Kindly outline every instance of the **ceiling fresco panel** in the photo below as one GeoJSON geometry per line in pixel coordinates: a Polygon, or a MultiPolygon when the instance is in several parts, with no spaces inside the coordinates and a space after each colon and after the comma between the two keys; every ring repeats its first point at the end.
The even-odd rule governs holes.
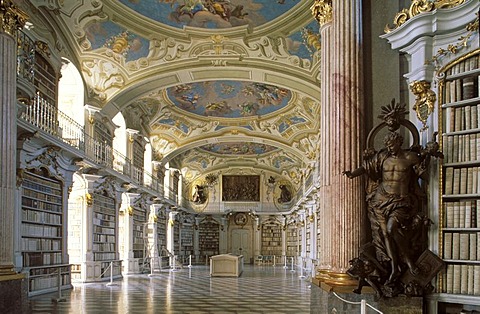
{"type": "Polygon", "coordinates": [[[178,108],[198,115],[227,118],[237,118],[263,115],[267,115],[285,107],[291,99],[291,91],[268,84],[237,81],[219,80],[205,82],[179,85],[167,89],[167,94],[170,101],[178,108]]]}
{"type": "Polygon", "coordinates": [[[185,26],[204,28],[229,28],[237,26],[247,25],[251,27],[257,27],[277,18],[298,4],[299,0],[227,0],[223,1],[205,0],[120,0],[121,3],[133,10],[153,20],[158,21],[174,27],[181,28],[185,26]]]}
{"type": "Polygon", "coordinates": [[[147,57],[149,52],[149,41],[146,39],[133,33],[110,21],[98,22],[90,24],[85,30],[88,41],[89,39],[92,51],[101,48],[109,48],[114,52],[123,56],[126,61],[132,61],[143,57],[147,57]]]}

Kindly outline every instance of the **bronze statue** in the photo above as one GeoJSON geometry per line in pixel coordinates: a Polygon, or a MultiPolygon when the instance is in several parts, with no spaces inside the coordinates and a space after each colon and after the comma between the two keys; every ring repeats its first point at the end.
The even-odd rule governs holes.
{"type": "Polygon", "coordinates": [[[195,185],[194,188],[194,190],[192,196],[192,201],[197,204],[204,204],[206,201],[206,196],[204,191],[204,187],[199,185],[195,185]]]}
{"type": "Polygon", "coordinates": [[[392,101],[392,105],[384,107],[381,117],[385,121],[370,132],[367,139],[367,149],[364,154],[363,165],[352,171],[343,171],[348,178],[352,178],[365,174],[368,180],[367,185],[366,198],[372,235],[371,247],[374,252],[362,250],[362,260],[368,259],[372,263],[376,263],[382,270],[379,281],[382,288],[378,291],[383,296],[395,296],[402,292],[402,285],[401,278],[407,270],[415,278],[421,271],[416,262],[419,257],[426,248],[427,243],[418,243],[418,239],[425,239],[426,232],[430,221],[423,213],[423,207],[425,195],[419,183],[419,179],[427,180],[427,171],[431,156],[443,157],[436,142],[429,142],[425,148],[421,148],[418,143],[419,135],[414,125],[403,117],[407,113],[404,107],[392,101]],[[377,152],[373,146],[373,139],[380,129],[386,127],[390,131],[384,138],[384,148],[377,152]],[[412,133],[414,143],[409,149],[402,148],[403,137],[397,132],[401,125],[405,127],[412,133]]]}
{"type": "Polygon", "coordinates": [[[278,202],[281,203],[287,203],[291,201],[292,197],[292,195],[290,191],[287,186],[282,184],[283,185],[279,185],[279,189],[281,190],[280,197],[278,198],[278,202]]]}

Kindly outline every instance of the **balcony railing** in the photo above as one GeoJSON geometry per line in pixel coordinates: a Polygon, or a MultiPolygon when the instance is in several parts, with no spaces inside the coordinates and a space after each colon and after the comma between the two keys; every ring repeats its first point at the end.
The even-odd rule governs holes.
{"type": "Polygon", "coordinates": [[[20,115],[20,119],[53,136],[59,139],[70,146],[84,153],[87,160],[102,167],[111,169],[130,178],[134,184],[148,188],[157,192],[160,196],[164,195],[176,203],[177,201],[177,195],[168,189],[169,193],[165,193],[165,189],[161,181],[150,173],[139,167],[135,167],[130,159],[114,149],[106,143],[99,141],[85,133],[84,127],[37,95],[34,99],[32,103],[27,105],[25,109],[20,115]]]}

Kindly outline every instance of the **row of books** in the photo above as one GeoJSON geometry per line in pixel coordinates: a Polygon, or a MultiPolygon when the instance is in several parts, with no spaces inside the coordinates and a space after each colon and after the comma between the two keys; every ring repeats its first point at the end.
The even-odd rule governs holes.
{"type": "Polygon", "coordinates": [[[449,260],[455,260],[476,261],[480,259],[480,246],[477,245],[480,244],[480,232],[465,233],[451,232],[444,232],[444,259],[449,260]]]}
{"type": "Polygon", "coordinates": [[[23,256],[23,266],[25,267],[36,266],[40,266],[60,264],[62,263],[62,253],[60,252],[53,252],[43,253],[45,252],[25,253],[24,251],[23,256]]]}
{"type": "Polygon", "coordinates": [[[31,222],[40,223],[51,224],[60,225],[62,222],[62,216],[58,214],[54,214],[40,211],[23,209],[22,212],[22,220],[31,222]]]}
{"type": "Polygon", "coordinates": [[[270,237],[266,236],[262,236],[262,240],[265,241],[275,241],[273,240],[277,241],[281,240],[281,237],[280,236],[270,237]]]}
{"type": "Polygon", "coordinates": [[[96,218],[102,220],[111,221],[115,221],[115,215],[108,214],[104,213],[101,213],[94,211],[94,218],[96,218]]]}
{"type": "Polygon", "coordinates": [[[480,172],[479,167],[469,167],[459,168],[447,167],[445,170],[445,180],[444,193],[445,195],[470,194],[476,194],[480,193],[480,172]]]}
{"type": "Polygon", "coordinates": [[[115,208],[115,199],[111,197],[105,196],[98,193],[93,193],[93,204],[95,207],[99,207],[113,209],[115,208]]]}
{"type": "Polygon", "coordinates": [[[111,221],[99,219],[97,218],[93,218],[93,224],[97,226],[105,227],[110,228],[115,228],[115,221],[111,221]]]}
{"type": "Polygon", "coordinates": [[[470,76],[461,78],[450,81],[445,81],[445,103],[454,103],[460,101],[474,98],[479,96],[479,92],[478,90],[480,77],[474,76],[470,76]]]}
{"type": "Polygon", "coordinates": [[[444,219],[445,217],[444,227],[449,228],[479,228],[480,216],[480,200],[468,200],[466,201],[445,202],[443,205],[444,207],[444,219]]]}
{"type": "Polygon", "coordinates": [[[48,194],[45,194],[41,192],[36,192],[38,191],[24,189],[23,192],[23,196],[26,197],[32,198],[35,200],[53,203],[54,204],[62,204],[62,197],[60,196],[56,196],[48,194]]]}
{"type": "Polygon", "coordinates": [[[93,241],[96,242],[107,242],[111,243],[115,242],[116,238],[115,235],[97,234],[93,234],[93,241]]]}
{"type": "Polygon", "coordinates": [[[51,239],[46,239],[26,238],[22,238],[22,251],[60,251],[61,249],[61,240],[51,239]]]}
{"type": "Polygon", "coordinates": [[[445,146],[443,152],[445,157],[444,161],[445,163],[466,162],[480,161],[480,133],[470,133],[472,134],[453,135],[445,136],[444,141],[445,146]]]}
{"type": "Polygon", "coordinates": [[[107,253],[103,252],[94,252],[94,261],[102,261],[115,260],[116,258],[116,253],[112,252],[107,253]]]}
{"type": "Polygon", "coordinates": [[[116,250],[116,244],[114,243],[93,243],[93,251],[96,252],[115,252],[116,250]]]}
{"type": "MultiPolygon", "coordinates": [[[[24,178],[22,185],[34,188],[39,190],[42,191],[48,192],[49,190],[44,188],[50,188],[55,191],[61,191],[61,186],[62,186],[60,182],[53,179],[47,178],[42,176],[38,176],[30,173],[27,173],[24,178]]],[[[51,192],[53,194],[58,192],[51,192]]]]}
{"type": "MultiPolygon", "coordinates": [[[[43,277],[33,278],[29,280],[29,292],[34,291],[41,290],[58,287],[58,275],[51,275],[53,276],[43,277]]],[[[70,284],[70,276],[66,274],[62,274],[61,277],[61,282],[62,286],[70,284]]]]}
{"type": "Polygon", "coordinates": [[[62,213],[62,204],[60,203],[49,203],[41,201],[37,199],[34,199],[23,196],[22,199],[22,206],[31,209],[42,211],[48,211],[56,213],[62,213]]]}
{"type": "Polygon", "coordinates": [[[473,130],[479,128],[480,115],[480,104],[475,104],[473,105],[469,105],[453,107],[454,106],[446,107],[445,112],[445,122],[444,129],[447,134],[451,132],[467,130],[473,130]]]}
{"type": "Polygon", "coordinates": [[[58,274],[58,272],[59,268],[61,273],[65,274],[69,272],[70,266],[68,265],[64,265],[66,266],[60,266],[40,267],[33,267],[28,269],[29,275],[29,277],[40,276],[51,274],[58,274]]]}
{"type": "Polygon", "coordinates": [[[454,294],[475,295],[480,297],[480,265],[471,265],[464,264],[460,265],[447,265],[446,271],[443,275],[443,284],[444,282],[443,292],[454,294]]]}
{"type": "Polygon", "coordinates": [[[446,72],[447,76],[455,75],[457,74],[461,74],[465,72],[468,72],[472,70],[475,70],[479,67],[480,63],[480,56],[476,55],[456,64],[453,66],[446,72]]]}
{"type": "Polygon", "coordinates": [[[262,247],[276,247],[281,246],[282,241],[266,241],[262,242],[262,247]]]}
{"type": "Polygon", "coordinates": [[[93,232],[97,234],[115,235],[115,228],[106,227],[102,227],[97,225],[93,225],[93,232]]]}
{"type": "Polygon", "coordinates": [[[94,202],[94,206],[93,208],[95,213],[106,214],[106,215],[115,216],[116,214],[115,207],[113,204],[111,207],[99,206],[97,205],[95,201],[94,202]]]}
{"type": "Polygon", "coordinates": [[[61,237],[61,227],[57,227],[44,225],[37,225],[24,222],[22,224],[22,236],[27,237],[61,237]]]}

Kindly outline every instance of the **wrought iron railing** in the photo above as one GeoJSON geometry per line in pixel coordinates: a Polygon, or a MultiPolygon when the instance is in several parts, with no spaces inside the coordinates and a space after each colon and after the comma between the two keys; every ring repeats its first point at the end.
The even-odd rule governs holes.
{"type": "Polygon", "coordinates": [[[165,196],[175,203],[177,202],[177,193],[171,189],[167,188],[168,193],[166,193],[162,181],[140,167],[135,167],[130,159],[104,142],[99,141],[85,133],[84,127],[49,103],[38,95],[27,105],[20,115],[21,119],[50,135],[55,137],[72,147],[82,152],[87,160],[100,166],[108,168],[129,177],[133,183],[150,189],[158,192],[159,196],[165,196]]]}

